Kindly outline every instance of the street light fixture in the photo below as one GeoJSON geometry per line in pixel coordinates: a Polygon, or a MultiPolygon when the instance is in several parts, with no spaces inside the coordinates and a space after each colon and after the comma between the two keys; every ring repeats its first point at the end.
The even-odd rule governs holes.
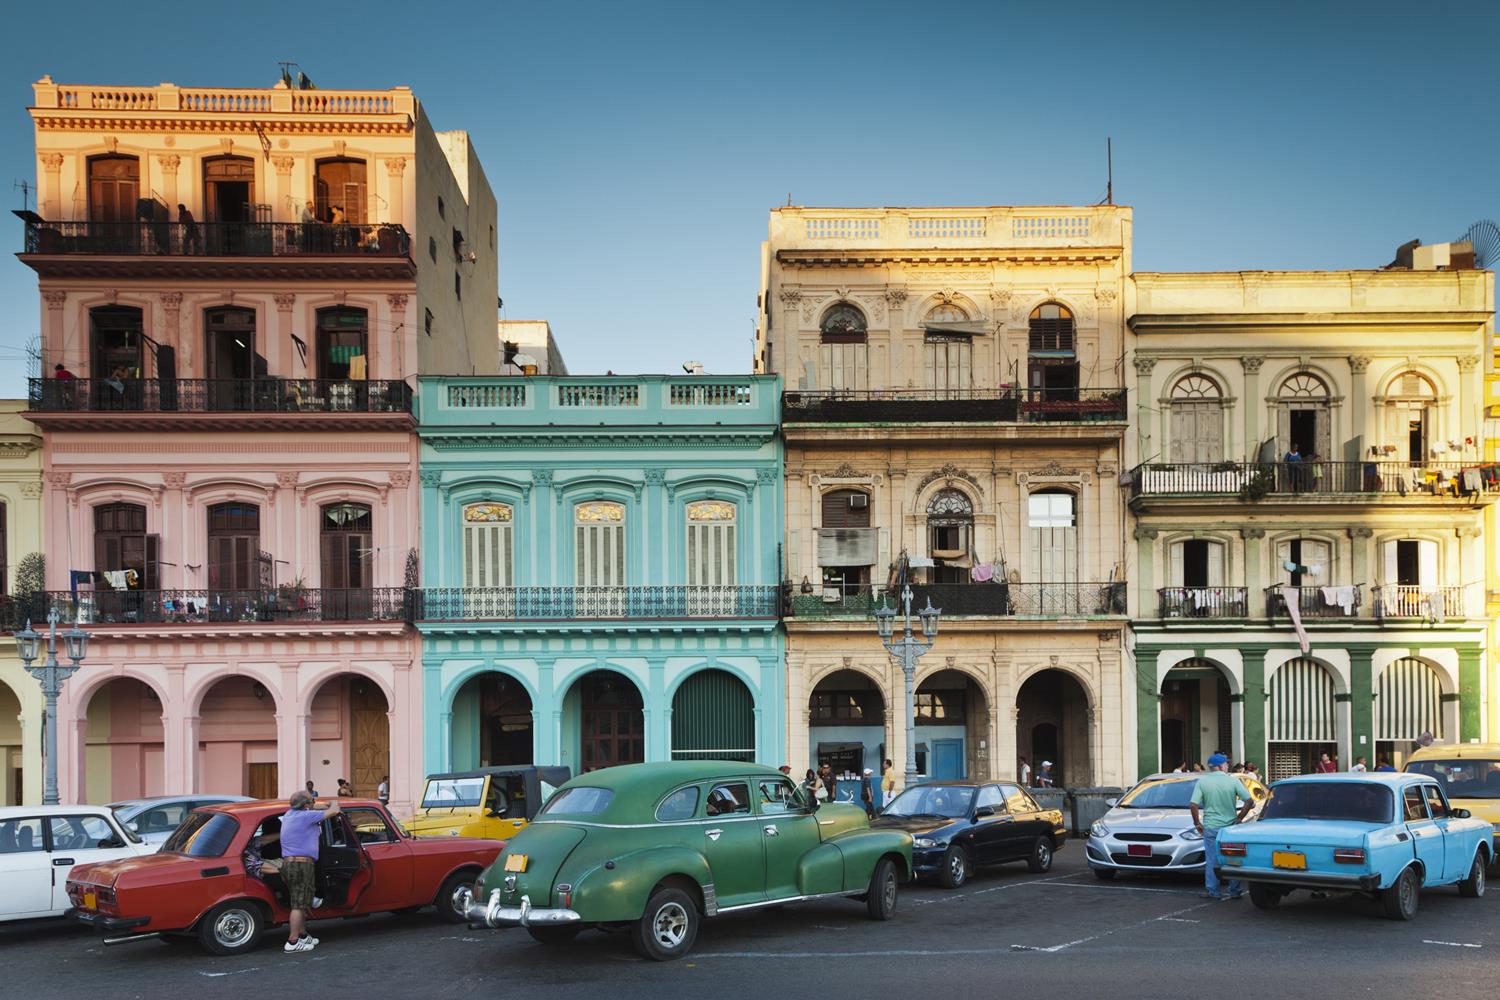
{"type": "Polygon", "coordinates": [[[912,619],[913,594],[909,585],[905,585],[900,598],[903,606],[903,634],[898,639],[894,637],[897,611],[884,603],[874,612],[878,633],[886,649],[900,664],[904,674],[906,715],[905,721],[906,751],[904,787],[910,787],[917,783],[918,777],[914,736],[915,722],[914,697],[914,679],[918,659],[933,647],[938,631],[941,609],[933,607],[929,596],[926,606],[917,613],[923,638],[917,638],[914,633],[912,619]]]}
{"type": "Polygon", "coordinates": [[[78,670],[86,653],[88,635],[75,623],[63,636],[64,651],[72,665],[61,665],[57,658],[59,611],[54,607],[48,611],[49,630],[46,662],[41,666],[34,666],[40,652],[40,636],[33,630],[29,618],[24,629],[15,635],[17,651],[27,671],[41,683],[45,700],[45,777],[43,804],[54,805],[59,803],[57,772],[57,699],[67,678],[78,670]]]}

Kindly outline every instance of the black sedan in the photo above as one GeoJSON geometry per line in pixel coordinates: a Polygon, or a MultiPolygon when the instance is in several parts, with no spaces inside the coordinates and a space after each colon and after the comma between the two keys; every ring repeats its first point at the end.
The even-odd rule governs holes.
{"type": "Polygon", "coordinates": [[[912,786],[893,799],[871,823],[872,827],[902,829],[914,836],[913,861],[916,875],[936,878],[947,888],[962,886],[977,866],[1024,860],[1034,873],[1050,870],[1054,852],[1066,842],[1061,811],[1043,808],[1018,784],[1002,782],[933,782],[912,786]]]}

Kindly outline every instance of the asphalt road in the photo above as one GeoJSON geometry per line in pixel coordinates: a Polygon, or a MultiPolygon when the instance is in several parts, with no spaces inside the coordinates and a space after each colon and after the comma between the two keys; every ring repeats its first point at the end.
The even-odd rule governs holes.
{"type": "Polygon", "coordinates": [[[1479,900],[1461,899],[1453,887],[1424,892],[1416,921],[1389,922],[1368,898],[1347,896],[1315,901],[1300,893],[1272,912],[1257,912],[1250,903],[1205,901],[1194,884],[1148,877],[1100,883],[1083,866],[1077,841],[1061,851],[1054,871],[1040,877],[1015,864],[983,872],[960,892],[920,884],[904,890],[895,920],[875,924],[854,902],[832,901],[707,921],[692,955],[678,963],[654,964],[637,958],[626,935],[589,932],[561,949],[537,945],[522,931],[474,931],[440,922],[431,914],[317,922],[312,929],[323,943],[310,955],[283,955],[280,933],[268,934],[263,949],[239,958],[212,958],[196,950],[150,941],[106,948],[89,932],[63,923],[0,926],[0,997],[85,997],[102,1000],[142,997],[344,997],[573,996],[592,989],[614,1000],[685,996],[724,1000],[777,996],[888,997],[897,989],[920,998],[1023,996],[1116,1000],[1234,994],[1272,998],[1484,996],[1500,981],[1500,888],[1479,900]]]}

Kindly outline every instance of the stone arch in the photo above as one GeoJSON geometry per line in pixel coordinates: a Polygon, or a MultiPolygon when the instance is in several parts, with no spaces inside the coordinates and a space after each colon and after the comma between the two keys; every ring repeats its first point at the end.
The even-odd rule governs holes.
{"type": "Polygon", "coordinates": [[[743,683],[751,693],[755,709],[762,709],[760,682],[754,674],[735,662],[720,662],[717,658],[707,657],[677,673],[667,686],[664,698],[665,703],[670,705],[684,682],[694,675],[707,670],[719,670],[730,674],[743,683]]]}
{"type": "Polygon", "coordinates": [[[154,692],[159,700],[166,705],[167,692],[163,683],[150,671],[122,665],[100,669],[86,667],[70,678],[66,695],[79,710],[80,717],[86,714],[88,704],[101,687],[114,680],[124,678],[140,681],[154,692]]]}
{"type": "Polygon", "coordinates": [[[840,663],[832,663],[816,669],[808,675],[806,684],[809,694],[824,680],[833,674],[843,670],[849,670],[863,675],[880,690],[884,699],[889,703],[891,698],[891,686],[889,680],[875,669],[865,664],[852,661],[848,664],[840,663]]]}
{"type": "Polygon", "coordinates": [[[396,701],[396,694],[388,679],[379,672],[368,667],[351,663],[347,661],[337,661],[317,668],[299,679],[298,698],[298,705],[305,707],[323,684],[342,675],[352,675],[375,683],[390,705],[394,708],[396,701]]]}
{"type": "Polygon", "coordinates": [[[76,743],[79,784],[74,793],[79,801],[111,801],[166,793],[167,702],[160,687],[138,671],[112,670],[75,695],[76,743]],[[90,746],[103,753],[91,753],[90,746]]]}
{"type": "Polygon", "coordinates": [[[232,677],[246,677],[261,685],[267,692],[274,710],[279,714],[295,710],[298,703],[281,690],[279,678],[269,670],[264,670],[258,667],[234,664],[212,673],[205,673],[184,691],[184,702],[188,707],[188,715],[195,716],[200,714],[205,696],[219,682],[232,677]]]}
{"type": "Polygon", "coordinates": [[[1098,696],[1093,675],[1071,663],[1064,663],[1060,660],[1056,663],[1033,664],[1025,669],[1015,677],[1015,688],[1017,692],[1032,678],[1048,670],[1056,670],[1065,673],[1080,684],[1087,700],[1090,711],[1097,714],[1098,704],[1098,696]]]}
{"type": "Polygon", "coordinates": [[[753,761],[758,750],[757,718],[759,706],[756,689],[738,671],[710,661],[684,673],[674,685],[667,701],[671,714],[669,745],[672,759],[725,759],[753,761]]]}
{"type": "Polygon", "coordinates": [[[1091,680],[1081,678],[1077,670],[1059,663],[1038,666],[1022,675],[1015,688],[1016,736],[1015,756],[1030,758],[1035,773],[1040,771],[1044,760],[1053,761],[1053,779],[1057,786],[1094,785],[1100,750],[1097,699],[1091,680]],[[1074,698],[1081,694],[1081,704],[1074,698]],[[1054,681],[1056,689],[1048,689],[1054,681]]]}
{"type": "Polygon", "coordinates": [[[997,698],[993,678],[983,668],[972,663],[956,663],[950,664],[934,665],[925,670],[919,669],[914,679],[914,689],[920,687],[924,681],[941,672],[952,672],[962,674],[977,685],[985,698],[990,711],[997,707],[997,698]]]}
{"type": "Polygon", "coordinates": [[[597,671],[605,671],[619,674],[627,678],[637,690],[644,705],[650,698],[647,686],[631,666],[617,663],[607,657],[600,657],[588,662],[576,665],[555,680],[554,689],[560,698],[565,697],[568,691],[587,674],[597,671]]]}
{"type": "MultiPolygon", "coordinates": [[[[464,685],[474,678],[486,673],[497,673],[505,675],[522,686],[534,706],[539,702],[539,692],[523,672],[505,664],[492,660],[479,662],[466,667],[452,677],[440,690],[440,712],[449,712],[453,710],[454,700],[464,685]]],[[[566,689],[559,684],[556,689],[561,691],[566,689]]]]}

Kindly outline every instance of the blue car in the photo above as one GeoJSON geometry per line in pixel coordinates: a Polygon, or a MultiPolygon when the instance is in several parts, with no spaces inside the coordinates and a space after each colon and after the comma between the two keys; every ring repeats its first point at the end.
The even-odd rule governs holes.
{"type": "Polygon", "coordinates": [[[1260,909],[1273,909],[1285,896],[1298,889],[1357,891],[1372,894],[1392,919],[1409,920],[1416,914],[1420,889],[1455,884],[1463,897],[1478,898],[1485,890],[1485,869],[1491,858],[1493,829],[1490,823],[1470,817],[1468,810],[1451,807],[1440,784],[1429,776],[1409,773],[1341,773],[1302,776],[1276,782],[1258,821],[1225,829],[1219,836],[1218,876],[1247,882],[1252,902],[1260,909]]]}

